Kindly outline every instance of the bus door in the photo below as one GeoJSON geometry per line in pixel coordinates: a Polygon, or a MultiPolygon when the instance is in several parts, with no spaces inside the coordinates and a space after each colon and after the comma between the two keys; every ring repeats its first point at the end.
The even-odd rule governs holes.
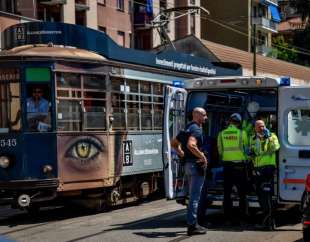
{"type": "Polygon", "coordinates": [[[184,176],[184,168],[175,152],[171,149],[170,142],[178,133],[182,129],[185,127],[185,106],[187,93],[185,89],[176,87],[166,86],[165,91],[164,125],[163,142],[163,154],[165,186],[166,196],[169,199],[175,199],[179,197],[183,197],[186,195],[184,189],[185,185],[184,176]]]}
{"type": "Polygon", "coordinates": [[[281,147],[279,153],[279,197],[280,201],[293,201],[300,202],[302,194],[304,190],[305,178],[310,172],[310,93],[310,87],[279,87],[279,98],[278,102],[279,108],[278,130],[280,143],[281,147]]]}
{"type": "MultiPolygon", "coordinates": [[[[24,93],[25,101],[23,102],[24,130],[24,157],[25,161],[24,167],[26,176],[36,178],[46,178],[48,175],[42,172],[43,167],[48,165],[52,167],[52,172],[54,177],[57,171],[56,162],[56,143],[55,136],[52,132],[52,105],[51,107],[52,99],[52,73],[50,67],[42,67],[38,66],[34,67],[25,67],[24,72],[24,93]]],[[[47,174],[51,176],[52,174],[47,174]]]]}

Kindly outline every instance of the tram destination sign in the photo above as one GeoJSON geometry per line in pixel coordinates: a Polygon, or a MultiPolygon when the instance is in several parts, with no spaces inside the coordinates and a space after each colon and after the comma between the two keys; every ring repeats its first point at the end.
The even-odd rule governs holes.
{"type": "Polygon", "coordinates": [[[102,32],[82,26],[63,23],[47,22],[28,22],[8,27],[3,33],[2,49],[10,49],[18,46],[36,44],[49,44],[74,47],[91,51],[99,54],[108,59],[115,60],[122,62],[167,69],[207,76],[226,75],[242,75],[241,68],[229,68],[214,64],[208,59],[190,55],[171,50],[163,51],[157,53],[121,47],[114,42],[109,36],[102,32]]]}

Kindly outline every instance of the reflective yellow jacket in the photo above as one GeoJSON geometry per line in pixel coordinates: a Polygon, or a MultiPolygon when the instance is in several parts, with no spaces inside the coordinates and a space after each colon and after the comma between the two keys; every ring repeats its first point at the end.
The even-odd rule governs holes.
{"type": "Polygon", "coordinates": [[[277,136],[273,133],[272,132],[270,138],[265,138],[261,139],[253,135],[250,140],[250,149],[253,155],[253,164],[256,168],[268,165],[276,166],[276,151],[279,150],[280,146],[277,136]]]}
{"type": "Polygon", "coordinates": [[[219,133],[217,140],[217,142],[219,154],[221,158],[224,162],[226,161],[235,162],[239,162],[243,161],[247,159],[246,152],[245,152],[248,147],[248,138],[246,132],[239,129],[234,125],[229,125],[229,127],[219,133]]]}

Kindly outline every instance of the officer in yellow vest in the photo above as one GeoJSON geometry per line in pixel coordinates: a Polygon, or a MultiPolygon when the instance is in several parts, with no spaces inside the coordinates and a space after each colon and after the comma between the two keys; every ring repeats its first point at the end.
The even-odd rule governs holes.
{"type": "Polygon", "coordinates": [[[272,133],[267,129],[263,120],[257,120],[255,123],[255,134],[251,137],[250,142],[250,154],[252,158],[255,174],[255,180],[256,190],[260,205],[262,209],[264,214],[263,221],[263,226],[268,229],[272,230],[274,227],[274,222],[272,204],[272,199],[274,183],[274,175],[276,164],[276,151],[279,150],[280,146],[277,136],[273,133],[272,133]]]}
{"type": "Polygon", "coordinates": [[[246,132],[239,129],[241,124],[242,119],[240,114],[235,113],[230,116],[228,128],[225,129],[219,133],[217,141],[218,145],[218,149],[220,157],[223,162],[224,172],[224,201],[223,203],[224,213],[227,219],[229,220],[233,219],[232,208],[232,201],[231,196],[233,184],[237,187],[239,198],[239,208],[241,212],[241,217],[246,215],[247,202],[246,204],[246,176],[245,165],[247,158],[246,151],[248,147],[248,138],[246,132]]]}

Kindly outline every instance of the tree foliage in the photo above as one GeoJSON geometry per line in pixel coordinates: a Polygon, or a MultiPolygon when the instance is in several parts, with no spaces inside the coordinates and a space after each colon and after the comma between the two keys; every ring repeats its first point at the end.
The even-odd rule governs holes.
{"type": "Polygon", "coordinates": [[[269,56],[276,56],[278,60],[279,59],[290,62],[296,62],[298,56],[295,48],[294,48],[287,42],[285,40],[283,36],[278,36],[274,38],[273,37],[272,43],[273,41],[273,49],[271,53],[269,53],[269,56]]]}

